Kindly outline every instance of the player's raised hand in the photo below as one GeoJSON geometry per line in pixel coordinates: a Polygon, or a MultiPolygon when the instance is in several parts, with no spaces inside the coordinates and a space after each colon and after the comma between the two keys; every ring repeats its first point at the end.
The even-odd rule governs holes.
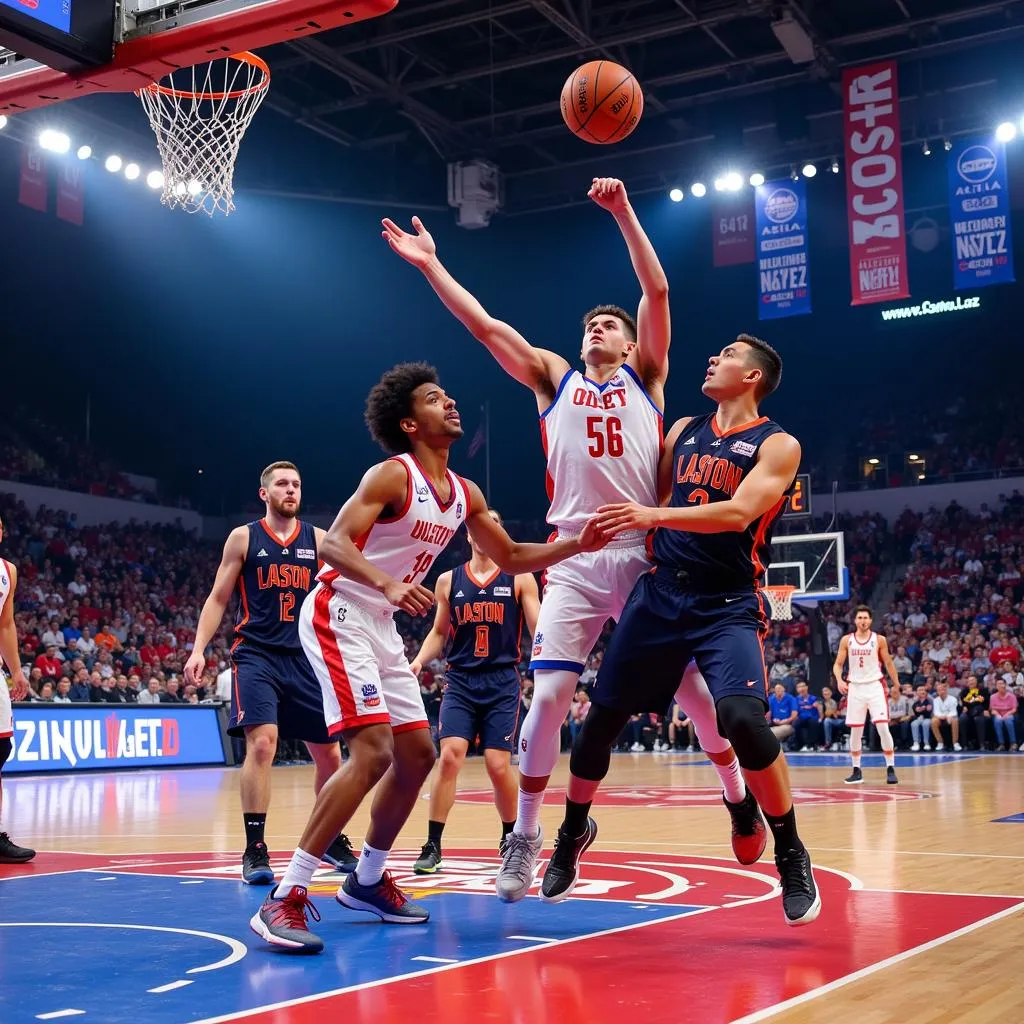
{"type": "Polygon", "coordinates": [[[204,652],[195,648],[185,664],[183,671],[187,683],[198,687],[201,683],[206,667],[204,652]]]}
{"type": "Polygon", "coordinates": [[[403,230],[393,221],[388,218],[382,219],[382,236],[396,253],[412,265],[420,268],[424,267],[436,253],[436,246],[432,237],[418,217],[413,216],[411,222],[415,233],[411,234],[403,230]]]}
{"type": "Polygon", "coordinates": [[[582,551],[595,551],[605,546],[611,538],[611,534],[601,529],[596,522],[596,516],[588,520],[579,536],[579,543],[582,551]]]}
{"type": "Polygon", "coordinates": [[[406,583],[393,580],[384,588],[384,595],[390,604],[414,616],[421,616],[426,614],[434,604],[434,594],[427,588],[418,584],[406,583]]]}
{"type": "Polygon", "coordinates": [[[599,206],[611,212],[625,209],[628,203],[628,197],[625,186],[621,180],[616,178],[600,178],[594,177],[588,196],[599,206]]]}
{"type": "Polygon", "coordinates": [[[598,508],[597,513],[588,524],[593,523],[598,530],[611,536],[630,530],[647,530],[655,526],[655,518],[658,510],[640,505],[634,502],[604,505],[598,508]]]}
{"type": "Polygon", "coordinates": [[[20,668],[14,668],[10,682],[10,696],[13,701],[21,701],[25,699],[29,692],[29,684],[23,672],[20,668]]]}

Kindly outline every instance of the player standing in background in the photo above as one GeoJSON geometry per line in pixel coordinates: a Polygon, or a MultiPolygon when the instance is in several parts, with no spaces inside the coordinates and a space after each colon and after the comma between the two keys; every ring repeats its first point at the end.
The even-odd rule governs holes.
{"type": "MultiPolygon", "coordinates": [[[[12,752],[13,722],[11,700],[21,701],[28,695],[29,687],[21,666],[14,616],[14,598],[17,585],[17,570],[13,564],[0,557],[0,658],[11,675],[10,688],[0,672],[0,774],[12,752]]],[[[6,832],[0,832],[0,863],[26,863],[36,856],[35,850],[16,845],[6,832]]],[[[3,539],[3,523],[0,519],[0,543],[3,539]]],[[[2,813],[2,783],[0,783],[0,813],[2,813]]]]}
{"type": "Polygon", "coordinates": [[[850,730],[850,746],[853,772],[843,781],[848,784],[859,784],[863,782],[861,763],[863,733],[868,712],[877,731],[886,765],[886,783],[894,785],[898,783],[894,765],[895,756],[894,743],[889,726],[888,690],[883,680],[883,665],[894,685],[899,686],[898,674],[888,650],[886,638],[871,631],[872,615],[869,606],[861,605],[855,609],[855,631],[842,637],[833,670],[840,693],[848,696],[846,723],[850,730]],[[847,664],[847,680],[843,679],[843,665],[847,664]]]}
{"type": "MultiPolygon", "coordinates": [[[[455,799],[457,779],[471,743],[479,736],[502,827],[501,848],[515,823],[518,786],[510,763],[520,708],[519,664],[524,619],[529,636],[533,636],[540,605],[537,583],[532,573],[513,576],[501,570],[477,542],[472,531],[467,530],[473,556],[468,562],[440,575],[435,588],[437,607],[434,624],[411,666],[415,676],[447,647],[446,683],[440,711],[440,762],[431,790],[427,840],[413,869],[418,874],[434,873],[442,864],[442,833],[455,799]]],[[[489,513],[499,525],[503,520],[493,508],[489,513]]]]}
{"type": "Polygon", "coordinates": [[[300,623],[302,644],[321,684],[326,721],[332,734],[343,734],[351,756],[322,789],[284,877],[250,921],[250,927],[266,941],[296,953],[320,953],[324,943],[307,929],[306,912],[319,919],[308,898],[308,887],[325,849],[375,786],[369,825],[358,863],[335,897],[345,907],[374,914],[388,923],[415,924],[429,920],[427,908],[408,901],[385,868],[392,845],[409,816],[436,757],[417,676],[413,674],[394,621],[395,609],[424,616],[435,599],[421,581],[464,522],[485,554],[510,574],[532,572],[604,543],[604,538],[587,523],[578,537],[551,544],[516,544],[490,515],[480,487],[452,473],[448,466],[450,448],[463,432],[454,400],[442,391],[433,366],[408,362],[386,372],[367,398],[366,419],[372,436],[392,457],[370,469],[337,516],[320,549],[327,566],[319,575],[319,585],[303,604],[300,623]]]}
{"type": "MultiPolygon", "coordinates": [[[[561,355],[533,346],[509,324],[491,317],[474,296],[453,279],[437,257],[435,243],[418,218],[413,218],[414,235],[405,233],[392,220],[385,220],[383,236],[397,254],[421,271],[444,304],[488,350],[507,373],[535,393],[547,466],[548,518],[558,537],[574,537],[598,507],[632,497],[646,506],[659,504],[658,466],[663,436],[662,412],[671,333],[667,279],[654,250],[630,204],[622,181],[596,177],[588,194],[595,203],[612,214],[622,234],[642,290],[636,322],[620,306],[600,305],[583,317],[582,371],[574,370],[561,355]]],[[[549,572],[533,647],[534,696],[522,728],[519,753],[520,791],[516,826],[507,841],[496,888],[501,899],[512,903],[524,897],[532,884],[543,839],[539,818],[544,792],[558,758],[560,730],[573,699],[581,671],[608,618],[617,619],[637,578],[649,568],[642,530],[621,535],[605,550],[572,558],[549,572]]],[[[679,683],[677,702],[694,724],[698,738],[720,777],[733,824],[733,849],[741,863],[754,863],[766,845],[764,826],[756,804],[746,789],[736,757],[718,731],[713,701],[699,672],[690,671],[679,683]]]]}
{"type": "Polygon", "coordinates": [[[659,710],[670,700],[682,670],[695,660],[713,695],[721,728],[737,752],[747,782],[763,810],[773,836],[785,918],[790,926],[811,923],[822,907],[808,852],[798,836],[787,765],[778,740],[767,723],[767,674],[763,645],[769,624],[760,587],[770,560],[772,531],[800,465],[800,445],[777,424],[758,413],[760,401],[774,391],[781,379],[782,361],[773,347],[750,335],[741,335],[710,360],[702,391],[718,405],[713,413],[678,420],[670,430],[660,468],[662,486],[672,489],[667,507],[643,507],[631,501],[601,508],[596,521],[609,533],[650,529],[649,544],[655,567],[636,582],[607,650],[595,685],[592,707],[573,746],[565,815],[542,885],[542,898],[555,903],[569,895],[578,880],[580,858],[597,831],[589,810],[600,783],[608,772],[612,745],[631,715],[659,710]]]}
{"type": "MultiPolygon", "coordinates": [[[[183,670],[188,682],[199,687],[205,671],[205,649],[216,633],[232,595],[237,592],[238,602],[231,653],[233,678],[230,735],[245,735],[246,753],[239,777],[246,843],[242,861],[242,879],[252,885],[270,885],[275,880],[265,839],[265,824],[271,796],[271,771],[280,735],[305,741],[315,766],[314,789],[317,794],[341,763],[339,744],[329,736],[325,721],[320,686],[303,652],[298,631],[298,613],[304,599],[314,585],[324,531],[297,519],[301,501],[301,477],[293,462],[274,462],[261,472],[259,495],[267,510],[263,519],[235,528],[228,536],[214,583],[200,615],[193,650],[183,670]]],[[[324,854],[324,859],[341,871],[352,871],[357,861],[346,836],[338,835],[324,854]]]]}

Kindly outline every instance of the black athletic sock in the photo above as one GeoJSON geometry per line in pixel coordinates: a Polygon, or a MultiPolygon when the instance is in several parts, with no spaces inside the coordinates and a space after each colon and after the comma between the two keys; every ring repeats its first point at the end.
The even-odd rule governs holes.
{"type": "Polygon", "coordinates": [[[255,813],[243,812],[243,819],[246,836],[246,843],[247,847],[264,841],[264,836],[267,813],[255,813]]]}
{"type": "Polygon", "coordinates": [[[794,808],[792,806],[790,811],[780,817],[776,817],[765,812],[765,817],[773,837],[776,851],[781,852],[802,848],[802,844],[797,833],[794,808]]]}
{"type": "Polygon", "coordinates": [[[502,821],[502,834],[501,838],[504,839],[508,835],[514,831],[515,821],[502,821]]]}
{"type": "Polygon", "coordinates": [[[428,842],[435,844],[440,851],[442,835],[445,827],[445,823],[432,820],[428,820],[428,842]]]}
{"type": "Polygon", "coordinates": [[[562,827],[567,835],[575,839],[583,834],[587,826],[587,819],[592,802],[578,803],[567,798],[565,816],[562,827]]]}

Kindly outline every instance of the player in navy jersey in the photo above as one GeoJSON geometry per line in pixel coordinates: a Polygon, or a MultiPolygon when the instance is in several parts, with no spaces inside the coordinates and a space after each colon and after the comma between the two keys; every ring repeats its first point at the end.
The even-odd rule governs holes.
{"type": "MultiPolygon", "coordinates": [[[[199,618],[193,650],[184,669],[187,680],[198,687],[205,670],[205,650],[216,632],[233,593],[238,601],[231,654],[233,679],[230,735],[245,735],[246,751],[240,779],[246,846],[242,863],[242,879],[250,884],[272,884],[274,877],[264,836],[271,786],[271,771],[279,735],[304,740],[316,767],[314,785],[316,794],[340,765],[340,748],[327,732],[320,687],[302,649],[298,633],[298,612],[307,594],[315,585],[319,564],[318,551],[325,531],[297,519],[301,501],[301,478],[294,463],[282,461],[270,464],[261,474],[259,494],[267,509],[263,519],[233,529],[226,542],[216,579],[199,618]]],[[[341,871],[352,871],[357,860],[346,837],[340,834],[323,858],[341,871]]]]}
{"type": "Polygon", "coordinates": [[[777,388],[783,364],[774,349],[759,339],[743,334],[710,360],[702,391],[718,405],[713,413],[678,420],[669,432],[660,466],[660,492],[667,504],[654,509],[629,502],[601,507],[597,520],[606,531],[654,530],[647,543],[655,566],[637,581],[614,632],[596,682],[591,709],[573,747],[565,818],[542,884],[542,897],[553,902],[565,898],[577,881],[579,859],[596,834],[596,825],[588,815],[594,794],[608,770],[611,747],[632,713],[660,711],[667,706],[689,661],[694,658],[713,695],[721,731],[735,749],[749,787],[764,813],[774,838],[776,864],[781,877],[785,920],[792,925],[808,924],[818,916],[821,905],[808,854],[797,834],[787,767],[779,745],[767,722],[767,677],[762,646],[768,622],[760,589],[769,560],[772,530],[800,464],[800,445],[774,422],[758,414],[759,402],[777,388]]]}
{"type": "MultiPolygon", "coordinates": [[[[418,874],[434,873],[442,864],[441,838],[455,798],[457,779],[469,747],[479,735],[502,827],[502,840],[515,826],[518,786],[510,764],[520,708],[520,684],[516,667],[520,660],[523,624],[532,638],[540,606],[538,587],[533,574],[512,575],[502,570],[479,546],[470,530],[471,561],[440,575],[435,586],[436,611],[434,624],[411,666],[417,677],[424,665],[438,657],[448,643],[446,685],[440,711],[440,756],[437,775],[431,789],[427,840],[413,869],[418,874]]],[[[488,513],[499,525],[503,520],[493,508],[488,513]]]]}

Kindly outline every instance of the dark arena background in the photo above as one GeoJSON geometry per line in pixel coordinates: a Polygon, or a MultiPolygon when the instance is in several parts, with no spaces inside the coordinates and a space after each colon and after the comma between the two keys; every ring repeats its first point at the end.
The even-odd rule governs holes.
{"type": "MultiPolygon", "coordinates": [[[[10,605],[27,696],[14,703],[0,829],[35,859],[0,865],[0,1021],[301,1022],[366,1015],[384,1021],[600,1022],[900,1021],[904,1024],[1020,1020],[1024,996],[1016,954],[1024,938],[1024,678],[1024,428],[1019,367],[1021,290],[1014,267],[1024,230],[1024,0],[549,0],[364,0],[344,6],[287,0],[117,5],[101,0],[0,0],[0,212],[5,236],[0,417],[0,570],[19,572],[10,605]],[[269,947],[246,926],[267,893],[240,881],[243,740],[229,736],[233,607],[209,645],[200,687],[183,676],[228,531],[263,516],[259,472],[277,459],[301,468],[302,518],[326,529],[380,453],[363,423],[366,394],[391,365],[429,361],[463,417],[451,466],[481,486],[516,541],[546,540],[545,458],[535,404],[381,238],[381,220],[422,218],[446,267],[496,316],[576,366],[586,310],[605,302],[636,310],[641,291],[615,222],[586,195],[594,177],[619,178],[668,275],[673,326],[665,424],[712,409],[701,389],[709,359],[744,331],[769,341],[785,361],[782,384],[763,409],[802,443],[801,471],[775,535],[768,586],[794,585],[792,617],[771,621],[764,643],[768,684],[815,698],[781,737],[824,909],[808,928],[786,929],[772,858],[742,868],[732,858],[715,768],[677,714],[633,717],[593,808],[601,830],[570,901],[504,903],[494,896],[498,829],[485,759],[471,742],[436,874],[413,871],[428,825],[428,782],[389,860],[395,882],[432,912],[422,929],[370,923],[333,900],[342,875],[325,861],[310,887],[327,952],[299,961],[269,947]],[[271,84],[238,145],[229,215],[201,206],[219,184],[200,170],[176,180],[133,88],[248,48],[267,63],[271,84]],[[900,785],[887,786],[877,730],[865,730],[864,785],[844,786],[852,752],[832,661],[862,602],[892,652],[901,690],[888,698],[900,785]],[[558,106],[563,83],[588,60],[624,66],[643,90],[643,116],[625,141],[599,146],[573,137],[558,106]],[[948,726],[914,725],[944,685],[957,706],[948,726]]],[[[304,744],[281,734],[265,838],[279,879],[312,809],[314,770],[304,744]]],[[[614,626],[610,621],[582,674],[540,819],[553,840],[569,774],[569,757],[614,626]]],[[[447,678],[441,657],[423,666],[419,684],[435,741],[447,678]]],[[[470,556],[464,531],[427,575],[426,585],[470,556]]],[[[412,660],[432,617],[396,619],[412,660]]],[[[534,695],[527,636],[520,665],[521,723],[534,695]]],[[[367,800],[346,827],[357,853],[370,820],[367,800]]],[[[208,120],[189,144],[202,156],[215,144],[208,120]]]]}

